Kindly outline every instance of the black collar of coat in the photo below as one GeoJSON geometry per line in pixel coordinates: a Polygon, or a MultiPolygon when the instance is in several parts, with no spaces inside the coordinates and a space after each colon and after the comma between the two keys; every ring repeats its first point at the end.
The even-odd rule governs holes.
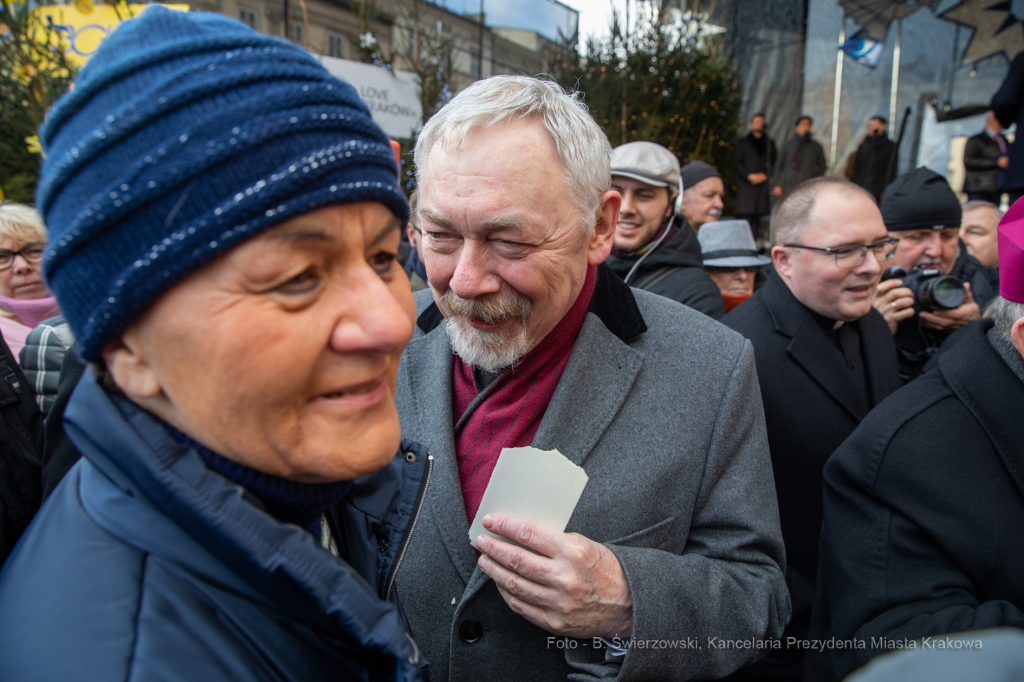
{"type": "Polygon", "coordinates": [[[1024,385],[992,346],[986,335],[992,324],[991,319],[972,324],[960,343],[939,358],[940,369],[947,384],[985,431],[1020,490],[1024,493],[1024,455],[1020,449],[1024,440],[1024,420],[1019,419],[1017,413],[1024,400],[1024,385]]]}
{"type": "MultiPolygon", "coordinates": [[[[588,312],[595,314],[603,323],[608,330],[625,343],[630,342],[646,332],[647,327],[631,289],[603,263],[598,268],[596,288],[588,312]]],[[[445,319],[435,303],[430,304],[418,317],[417,326],[425,333],[429,333],[445,319]]]]}
{"type": "Polygon", "coordinates": [[[786,353],[806,371],[811,378],[858,421],[864,418],[872,406],[877,404],[899,386],[892,338],[884,319],[873,309],[864,317],[849,324],[858,325],[861,341],[861,355],[864,362],[871,404],[866,405],[845,369],[840,352],[826,336],[810,310],[797,300],[778,273],[773,273],[761,290],[762,300],[778,333],[791,339],[786,353]]]}

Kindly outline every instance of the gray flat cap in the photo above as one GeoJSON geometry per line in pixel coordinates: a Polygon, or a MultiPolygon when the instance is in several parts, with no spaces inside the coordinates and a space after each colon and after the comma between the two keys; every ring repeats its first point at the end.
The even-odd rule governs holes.
{"type": "Polygon", "coordinates": [[[704,267],[756,267],[765,265],[771,262],[771,258],[758,254],[756,245],[750,225],[746,220],[736,219],[727,219],[703,224],[697,235],[701,248],[704,267]]]}
{"type": "Polygon", "coordinates": [[[611,175],[631,178],[656,187],[667,187],[671,190],[678,189],[680,178],[680,164],[675,155],[663,146],[652,142],[637,141],[621,145],[613,150],[611,161],[611,175]]]}

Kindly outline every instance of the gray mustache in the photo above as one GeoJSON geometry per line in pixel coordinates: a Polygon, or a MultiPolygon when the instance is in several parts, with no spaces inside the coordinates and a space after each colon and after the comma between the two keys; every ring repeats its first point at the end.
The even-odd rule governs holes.
{"type": "Polygon", "coordinates": [[[494,323],[517,317],[521,319],[524,324],[532,311],[532,301],[517,292],[511,291],[501,293],[482,299],[466,299],[459,297],[450,288],[443,296],[444,305],[453,316],[478,319],[487,323],[494,323]]]}

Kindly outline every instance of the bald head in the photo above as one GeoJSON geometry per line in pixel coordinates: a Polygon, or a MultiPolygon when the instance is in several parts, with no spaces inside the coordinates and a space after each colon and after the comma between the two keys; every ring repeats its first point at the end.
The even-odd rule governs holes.
{"type": "Polygon", "coordinates": [[[830,216],[835,216],[836,201],[859,203],[863,199],[875,206],[875,200],[866,190],[850,182],[836,178],[824,177],[805,181],[792,190],[783,200],[776,204],[771,216],[771,242],[776,245],[799,242],[806,229],[813,223],[822,222],[826,224],[830,216]]]}

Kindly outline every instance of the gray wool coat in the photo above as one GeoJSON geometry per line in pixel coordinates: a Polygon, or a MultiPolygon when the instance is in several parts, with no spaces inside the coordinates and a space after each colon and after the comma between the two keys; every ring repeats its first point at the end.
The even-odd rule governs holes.
{"type": "Polygon", "coordinates": [[[416,294],[419,326],[400,363],[397,400],[404,436],[427,445],[435,461],[422,513],[397,578],[397,589],[434,680],[500,681],[593,680],[690,680],[722,677],[759,657],[754,641],[779,636],[790,616],[790,600],[783,576],[785,560],[761,400],[750,342],[710,318],[663,297],[629,288],[602,266],[594,298],[570,358],[532,444],[541,449],[556,449],[586,471],[590,479],[566,529],[607,545],[621,562],[633,596],[633,645],[622,664],[603,662],[604,654],[589,641],[555,638],[511,611],[490,579],[477,566],[460,485],[454,447],[452,403],[453,359],[442,320],[428,290],[416,294]]]}

